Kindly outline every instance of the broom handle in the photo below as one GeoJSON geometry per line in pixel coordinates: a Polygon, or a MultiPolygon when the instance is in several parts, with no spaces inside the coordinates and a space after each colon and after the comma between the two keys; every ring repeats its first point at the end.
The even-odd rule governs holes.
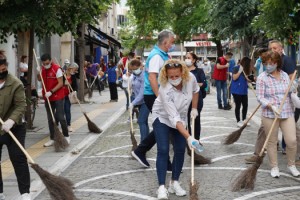
{"type": "MultiPolygon", "coordinates": [[[[130,89],[131,91],[129,80],[130,82],[130,76],[127,81],[128,83],[127,82],[128,86],[127,89],[128,87],[128,96],[130,102],[131,100],[131,94],[130,89]]],[[[133,128],[132,113],[132,109],[129,110],[130,116],[130,120],[131,132],[133,132],[133,128]]],[[[126,72],[127,74],[128,72],[128,68],[126,72]]]]}
{"type": "MultiPolygon", "coordinates": [[[[52,117],[53,123],[55,123],[55,120],[53,112],[51,106],[48,96],[47,98],[45,94],[45,96],[47,100],[49,109],[52,117]]],[[[42,85],[46,95],[46,89],[42,75],[42,68],[40,71],[40,75],[39,73],[41,79],[42,85]]],[[[36,63],[39,69],[40,69],[40,68],[37,58],[36,53],[34,48],[33,51],[35,57],[36,63]]]]}
{"type": "MultiPolygon", "coordinates": [[[[67,82],[69,88],[73,93],[74,91],[72,87],[67,79],[66,75],[64,72],[63,75],[65,79],[67,82]]],[[[81,106],[79,99],[78,101],[77,94],[75,97],[77,102],[79,105],[82,113],[84,113],[83,111],[82,104],[81,106]]],[[[59,64],[56,58],[55,59],[56,62],[59,66],[59,64]]]]}
{"type": "Polygon", "coordinates": [[[262,105],[260,104],[259,104],[254,111],[250,116],[248,119],[247,117],[247,120],[243,123],[246,124],[247,124],[257,111],[260,107],[262,105]]]}
{"type": "MultiPolygon", "coordinates": [[[[28,159],[31,164],[35,164],[34,160],[32,158],[20,143],[18,140],[11,131],[8,132],[9,134],[16,143],[20,148],[25,155],[28,159]]],[[[0,121],[3,126],[4,122],[0,117],[0,121]]]]}
{"type": "MultiPolygon", "coordinates": [[[[191,183],[193,187],[194,184],[194,148],[191,148],[191,183]]],[[[192,132],[191,130],[192,134],[193,139],[194,137],[195,121],[195,120],[194,116],[193,118],[192,116],[192,132]]]]}
{"type": "MultiPolygon", "coordinates": [[[[262,155],[267,144],[270,137],[271,133],[272,132],[276,122],[278,120],[278,116],[276,115],[275,114],[275,118],[269,131],[266,139],[259,155],[259,156],[263,156],[262,155]]],[[[290,89],[293,82],[295,78],[297,72],[296,70],[293,74],[289,84],[288,87],[287,91],[286,91],[282,101],[279,108],[279,113],[281,113],[283,106],[290,89]]]]}

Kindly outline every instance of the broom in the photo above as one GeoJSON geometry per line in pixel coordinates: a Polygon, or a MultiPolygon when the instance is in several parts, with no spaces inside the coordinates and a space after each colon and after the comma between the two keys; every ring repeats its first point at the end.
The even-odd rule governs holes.
{"type": "MultiPolygon", "coordinates": [[[[62,150],[66,149],[69,145],[67,141],[57,126],[51,106],[48,96],[47,98],[45,95],[48,105],[52,118],[54,129],[54,143],[55,151],[57,152],[61,150],[62,148],[62,150]]],[[[40,76],[43,88],[46,94],[46,89],[42,75],[41,70],[40,71],[40,76]]],[[[39,69],[40,69],[40,67],[37,58],[35,50],[33,48],[33,52],[35,57],[36,63],[39,69]]]]}
{"type": "MultiPolygon", "coordinates": [[[[129,112],[130,118],[130,137],[132,144],[132,151],[134,151],[137,147],[137,142],[134,135],[135,134],[133,128],[132,112],[132,110],[131,108],[129,112]]],[[[128,97],[130,101],[131,97],[131,93],[130,82],[129,84],[130,80],[129,78],[128,81],[128,97]]]]}
{"type": "Polygon", "coordinates": [[[239,129],[233,132],[227,136],[226,137],[224,140],[223,144],[228,145],[235,143],[240,137],[242,132],[245,128],[247,125],[247,124],[257,111],[260,108],[261,104],[259,104],[249,118],[244,122],[243,126],[239,128],[239,129]]]}
{"type": "MultiPolygon", "coordinates": [[[[275,114],[275,118],[270,129],[263,146],[257,158],[255,163],[250,167],[243,171],[235,180],[232,185],[232,191],[238,191],[242,189],[249,189],[253,190],[254,189],[254,185],[256,178],[257,171],[261,164],[262,164],[264,156],[264,151],[274,127],[277,120],[278,120],[278,116],[276,115],[275,114]]],[[[295,71],[289,84],[288,87],[287,91],[286,91],[279,108],[279,113],[281,113],[281,111],[287,96],[291,87],[292,83],[295,78],[297,71],[295,71]]]]}
{"type": "MultiPolygon", "coordinates": [[[[29,163],[31,166],[36,172],[40,177],[47,189],[50,195],[53,200],[76,200],[72,187],[73,187],[73,183],[68,179],[60,176],[56,176],[50,173],[43,169],[37,164],[34,161],[18,140],[10,130],[9,134],[19,147],[25,155],[29,161],[29,163]]],[[[0,121],[2,125],[4,123],[2,119],[0,117],[0,121]]]]}
{"type": "MultiPolygon", "coordinates": [[[[76,95],[75,96],[76,100],[78,104],[80,107],[81,111],[85,117],[87,121],[89,131],[93,133],[101,133],[102,131],[97,125],[90,120],[86,113],[87,112],[84,112],[81,104],[76,95]]],[[[67,82],[68,86],[73,93],[74,91],[72,87],[68,81],[67,82]]],[[[64,75],[64,76],[67,81],[67,78],[65,74],[64,75]]],[[[55,57],[56,62],[57,64],[57,61],[55,57]]]]}
{"type": "MultiPolygon", "coordinates": [[[[197,200],[199,199],[198,196],[197,192],[199,188],[199,184],[194,179],[194,148],[192,148],[191,151],[191,177],[190,190],[189,195],[190,193],[190,200],[197,200]]],[[[192,137],[194,138],[195,119],[193,116],[192,121],[192,137]]]]}

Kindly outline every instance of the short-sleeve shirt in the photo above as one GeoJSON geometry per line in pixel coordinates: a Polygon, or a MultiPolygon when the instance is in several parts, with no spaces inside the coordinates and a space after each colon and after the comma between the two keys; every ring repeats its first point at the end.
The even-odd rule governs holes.
{"type": "Polygon", "coordinates": [[[164,64],[164,60],[162,59],[160,55],[156,54],[158,55],[153,56],[151,60],[149,62],[149,68],[148,72],[151,73],[156,73],[158,74],[161,68],[164,64]]]}
{"type": "MultiPolygon", "coordinates": [[[[27,63],[20,62],[20,68],[23,69],[28,69],[28,67],[27,63]]],[[[24,72],[20,72],[20,76],[24,76],[24,72]]]]}

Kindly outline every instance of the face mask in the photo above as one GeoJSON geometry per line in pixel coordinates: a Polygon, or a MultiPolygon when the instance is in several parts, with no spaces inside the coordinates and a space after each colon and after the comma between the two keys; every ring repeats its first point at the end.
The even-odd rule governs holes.
{"type": "Polygon", "coordinates": [[[177,86],[181,83],[182,79],[181,77],[179,78],[174,80],[170,79],[168,79],[168,81],[171,85],[176,86],[177,86]]]}
{"type": "Polygon", "coordinates": [[[266,67],[266,72],[269,74],[273,72],[277,69],[277,64],[273,65],[268,64],[266,67]]]}
{"type": "Polygon", "coordinates": [[[46,68],[44,69],[49,69],[51,67],[51,63],[49,63],[50,64],[43,66],[46,68]]]}
{"type": "Polygon", "coordinates": [[[7,76],[8,75],[8,71],[7,70],[0,73],[0,80],[4,80],[7,76]]]}
{"type": "Polygon", "coordinates": [[[191,59],[185,59],[185,64],[189,67],[193,65],[191,59]]]}
{"type": "Polygon", "coordinates": [[[139,68],[135,70],[133,70],[133,74],[136,75],[140,75],[140,74],[142,70],[139,68]]]}
{"type": "Polygon", "coordinates": [[[171,52],[175,50],[175,44],[173,44],[168,50],[168,52],[171,52]]]}

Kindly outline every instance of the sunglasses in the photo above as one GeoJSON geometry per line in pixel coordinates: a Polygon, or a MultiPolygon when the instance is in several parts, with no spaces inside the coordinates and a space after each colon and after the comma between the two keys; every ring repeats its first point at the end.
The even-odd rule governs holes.
{"type": "Polygon", "coordinates": [[[0,65],[6,64],[6,59],[0,59],[0,65]]]}
{"type": "Polygon", "coordinates": [[[167,68],[180,68],[183,66],[179,63],[168,63],[164,66],[167,68]]]}

